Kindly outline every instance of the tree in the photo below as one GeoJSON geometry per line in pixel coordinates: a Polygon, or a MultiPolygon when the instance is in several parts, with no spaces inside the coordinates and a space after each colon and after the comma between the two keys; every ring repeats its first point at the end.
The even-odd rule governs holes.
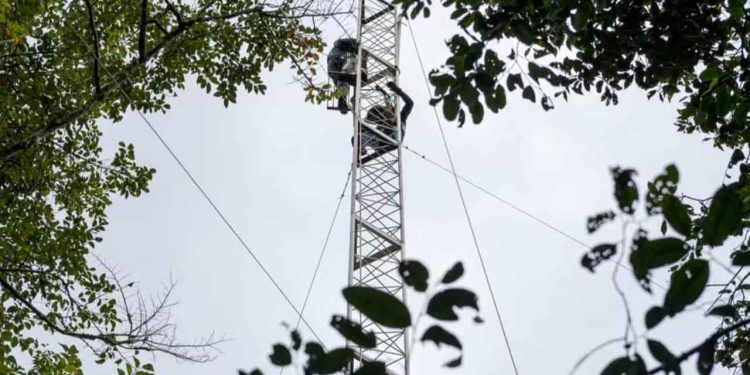
{"type": "Polygon", "coordinates": [[[108,223],[106,212],[112,196],[135,197],[146,192],[155,170],[136,163],[134,146],[122,142],[110,161],[103,160],[98,119],[120,120],[128,110],[146,113],[169,110],[168,98],[177,94],[188,78],[194,78],[202,88],[228,105],[234,102],[239,88],[261,95],[267,90],[260,75],[287,60],[293,64],[308,93],[308,99],[319,101],[329,93],[310,79],[324,45],[315,29],[305,22],[337,13],[334,7],[312,1],[200,0],[193,2],[163,0],[117,1],[0,1],[0,216],[0,373],[80,373],[79,351],[75,345],[53,346],[39,335],[41,331],[80,340],[99,357],[99,362],[113,361],[128,373],[151,373],[152,365],[139,362],[137,355],[143,352],[165,352],[189,360],[207,360],[210,356],[190,349],[208,349],[218,341],[211,338],[197,345],[175,344],[166,312],[168,292],[153,306],[146,306],[127,282],[97,262],[94,251],[108,223]],[[19,355],[32,360],[19,362],[19,355]]]}
{"type": "Polygon", "coordinates": [[[555,98],[565,101],[573,93],[583,95],[595,91],[606,105],[618,105],[618,93],[633,85],[661,101],[679,100],[682,105],[675,123],[679,132],[704,134],[716,148],[733,150],[723,179],[712,196],[698,199],[678,190],[679,172],[673,164],[647,184],[647,191],[640,193],[633,169],[612,168],[617,212],[608,210],[588,218],[589,232],[619,217],[628,229],[619,240],[596,246],[582,258],[582,265],[593,272],[601,262],[627,254],[633,275],[645,291],[652,294],[651,271],[667,267],[672,275],[661,306],[656,306],[645,313],[646,328],[651,329],[668,317],[674,318],[703,296],[711,269],[717,267],[709,262],[709,251],[729,249],[736,272],[707,313],[723,320],[714,334],[677,356],[659,341],[647,340],[648,349],[659,364],[649,368],[635,347],[631,313],[627,311],[628,327],[622,340],[625,355],[612,361],[601,374],[679,373],[684,361],[695,358],[699,374],[710,374],[715,362],[750,375],[750,336],[748,332],[750,313],[743,291],[749,287],[745,282],[750,273],[740,267],[750,265],[748,234],[750,223],[750,161],[746,155],[750,139],[748,112],[750,101],[750,51],[748,43],[749,6],[744,0],[673,1],[669,0],[628,1],[600,0],[514,0],[502,1],[446,0],[434,6],[431,0],[395,0],[409,17],[429,17],[431,6],[446,7],[462,32],[446,42],[451,54],[443,66],[429,73],[435,96],[430,103],[441,106],[445,118],[464,124],[468,115],[478,124],[483,120],[485,108],[495,113],[506,106],[508,93],[518,90],[523,99],[539,103],[544,110],[553,109],[555,98]],[[649,234],[640,223],[647,219],[662,218],[661,234],[649,234]],[[500,41],[511,41],[514,47],[503,48],[500,41]]]}
{"type": "MultiPolygon", "coordinates": [[[[405,284],[416,291],[427,295],[426,304],[417,313],[416,319],[412,319],[412,314],[406,305],[390,294],[368,287],[356,286],[343,289],[342,293],[347,302],[369,319],[386,327],[398,329],[410,329],[413,335],[411,341],[407,344],[411,352],[418,336],[421,343],[433,343],[439,347],[444,345],[462,353],[444,363],[444,367],[451,368],[460,367],[463,357],[463,347],[459,338],[442,326],[440,322],[452,322],[460,320],[456,312],[462,308],[469,308],[479,312],[478,298],[473,291],[453,285],[464,275],[463,263],[457,262],[440,279],[431,283],[429,270],[420,262],[413,260],[405,260],[399,263],[399,273],[405,284]],[[433,322],[427,330],[420,326],[423,317],[428,317],[433,322]]],[[[301,335],[296,329],[290,329],[290,344],[286,345],[281,343],[274,344],[269,359],[272,364],[283,369],[297,366],[303,353],[307,358],[301,365],[305,375],[340,373],[345,370],[355,375],[387,375],[385,360],[359,357],[351,346],[329,349],[314,341],[303,342],[301,335]]],[[[361,348],[372,348],[383,344],[377,342],[376,335],[358,323],[340,315],[333,315],[330,325],[348,341],[361,348]]],[[[262,371],[257,368],[250,372],[239,370],[239,375],[263,375],[262,371]]],[[[472,320],[477,324],[484,323],[478,315],[472,320]]]]}

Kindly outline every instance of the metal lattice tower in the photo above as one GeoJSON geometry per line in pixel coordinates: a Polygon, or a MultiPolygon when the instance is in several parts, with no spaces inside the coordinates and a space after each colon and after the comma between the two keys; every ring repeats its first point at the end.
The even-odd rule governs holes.
{"type": "MultiPolygon", "coordinates": [[[[357,77],[354,100],[354,138],[352,174],[351,238],[349,264],[349,286],[366,286],[386,292],[405,302],[405,290],[397,268],[403,256],[404,241],[401,149],[402,129],[398,114],[399,106],[398,99],[393,94],[388,97],[375,87],[384,87],[387,82],[398,82],[398,72],[400,25],[400,16],[395,7],[386,0],[358,0],[358,32],[357,77]],[[372,117],[372,109],[379,106],[385,108],[392,105],[391,124],[372,117]],[[368,155],[361,152],[366,144],[368,155]]],[[[352,346],[356,353],[355,371],[364,361],[377,360],[385,362],[389,373],[409,375],[407,342],[408,334],[406,330],[384,327],[370,320],[350,306],[348,310],[349,319],[376,333],[377,345],[373,350],[352,346]]]]}

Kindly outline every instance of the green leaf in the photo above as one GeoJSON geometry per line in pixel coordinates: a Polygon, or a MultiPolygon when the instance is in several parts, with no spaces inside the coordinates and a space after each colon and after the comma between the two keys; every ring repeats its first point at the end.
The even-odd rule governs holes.
{"type": "Polygon", "coordinates": [[[634,204],[639,198],[638,190],[633,177],[636,173],[636,171],[632,169],[622,169],[618,167],[613,167],[611,170],[615,186],[614,195],[622,212],[632,215],[634,212],[634,204]]]}
{"type": "Polygon", "coordinates": [[[345,338],[364,348],[374,348],[376,345],[376,335],[372,332],[365,332],[361,325],[351,321],[340,315],[333,315],[331,322],[331,326],[335,329],[345,338]]]}
{"type": "Polygon", "coordinates": [[[662,364],[665,370],[665,373],[672,373],[679,374],[680,372],[679,363],[676,358],[661,342],[654,340],[648,339],[647,344],[648,348],[653,357],[662,364]]]}
{"type": "Polygon", "coordinates": [[[607,223],[612,221],[617,216],[612,210],[608,211],[602,212],[587,218],[587,229],[588,233],[593,233],[599,229],[603,225],[607,223]]]}
{"type": "Polygon", "coordinates": [[[642,243],[637,252],[645,257],[647,268],[653,269],[672,264],[684,257],[689,252],[689,247],[687,243],[680,239],[671,237],[666,237],[653,240],[647,240],[642,243]]]}
{"type": "Polygon", "coordinates": [[[699,76],[700,80],[704,82],[708,82],[718,78],[721,77],[722,73],[721,69],[717,66],[715,65],[711,65],[702,71],[699,76]]]}
{"type": "Polygon", "coordinates": [[[732,317],[734,316],[736,311],[734,306],[730,305],[721,305],[715,307],[708,312],[708,316],[709,315],[724,317],[732,317]]]}
{"type": "Polygon", "coordinates": [[[460,288],[450,288],[442,291],[433,296],[428,303],[427,314],[439,320],[452,321],[459,320],[453,308],[470,307],[478,311],[477,297],[474,293],[468,290],[460,288]]]}
{"type": "MultiPolygon", "coordinates": [[[[422,342],[431,341],[439,347],[443,344],[450,346],[462,351],[462,345],[456,336],[437,325],[433,325],[424,333],[420,341],[422,342]]],[[[448,362],[443,366],[447,367],[457,367],[461,362],[462,355],[448,362]]]]}
{"type": "Polygon", "coordinates": [[[354,353],[352,349],[348,348],[338,348],[326,353],[320,353],[311,357],[308,362],[307,370],[315,374],[333,374],[341,371],[347,367],[352,361],[354,357],[354,353]]]}
{"type": "Polygon", "coordinates": [[[301,337],[298,331],[297,330],[293,330],[290,334],[291,335],[292,343],[292,347],[295,351],[300,349],[301,345],[301,337]]]}
{"type": "Polygon", "coordinates": [[[588,21],[593,11],[593,7],[590,1],[586,0],[587,1],[582,1],[580,5],[573,16],[571,20],[572,24],[576,31],[581,32],[585,30],[588,25],[588,21]]]}
{"type": "Polygon", "coordinates": [[[472,120],[474,124],[480,124],[484,116],[484,107],[481,103],[477,102],[473,102],[469,107],[470,112],[472,117],[472,120]]]}
{"type": "Polygon", "coordinates": [[[671,275],[671,281],[669,289],[665,295],[664,308],[669,316],[673,316],[685,309],[689,305],[695,302],[700,296],[705,288],[708,281],[709,273],[709,267],[707,261],[700,259],[692,259],[686,263],[671,275]]]}
{"type": "Polygon", "coordinates": [[[269,356],[271,363],[277,366],[286,366],[291,364],[291,354],[288,349],[284,345],[280,344],[275,344],[273,347],[273,352],[269,356]]]}
{"type": "Polygon", "coordinates": [[[732,260],[732,264],[736,266],[746,266],[750,265],[750,251],[744,251],[742,252],[737,252],[733,254],[732,260]]]}
{"type": "Polygon", "coordinates": [[[729,0],[728,4],[729,12],[732,18],[737,21],[741,21],[745,14],[744,6],[745,0],[729,0]]]}
{"type": "Polygon", "coordinates": [[[651,329],[657,326],[666,316],[666,310],[660,306],[656,306],[649,309],[645,316],[645,322],[647,329],[651,329]]]}
{"type": "Polygon", "coordinates": [[[603,261],[607,260],[616,254],[616,250],[617,248],[616,244],[611,243],[609,244],[600,244],[591,249],[592,250],[584,255],[581,260],[581,265],[585,268],[589,270],[590,272],[594,272],[595,267],[599,265],[603,261]]]}
{"type": "Polygon", "coordinates": [[[305,344],[305,354],[306,354],[311,357],[317,357],[325,354],[325,350],[323,348],[319,343],[313,342],[309,342],[305,344]]]}
{"type": "Polygon", "coordinates": [[[522,76],[519,74],[513,73],[508,74],[508,75],[506,84],[509,91],[514,91],[516,87],[523,88],[524,86],[522,76]]]}
{"type": "Polygon", "coordinates": [[[373,321],[387,327],[394,328],[405,328],[411,326],[411,318],[407,307],[399,300],[395,297],[387,293],[375,289],[364,287],[348,287],[343,290],[343,294],[348,303],[353,306],[373,321]]]}
{"type": "Polygon", "coordinates": [[[405,260],[400,263],[399,268],[399,273],[406,284],[412,287],[416,290],[422,292],[426,291],[428,284],[429,272],[423,264],[417,261],[411,260],[405,260]]]}
{"type": "Polygon", "coordinates": [[[504,87],[500,85],[498,85],[495,92],[494,99],[497,109],[501,109],[505,107],[507,103],[506,95],[504,87]]]}
{"type": "Polygon", "coordinates": [[[712,200],[709,212],[702,226],[703,232],[703,242],[708,245],[713,246],[720,246],[730,234],[738,229],[741,225],[742,215],[741,211],[742,205],[741,199],[733,186],[724,186],[717,190],[712,200]]]}
{"type": "Polygon", "coordinates": [[[662,198],[661,207],[666,220],[672,227],[676,231],[686,236],[690,236],[692,222],[686,207],[679,199],[670,194],[671,195],[666,195],[662,198]]]}
{"type": "Polygon", "coordinates": [[[462,349],[462,345],[456,336],[437,325],[434,325],[427,329],[420,340],[421,342],[430,341],[434,343],[439,347],[442,344],[448,345],[460,350],[462,349]]]}
{"type": "Polygon", "coordinates": [[[746,158],[742,150],[743,149],[735,149],[732,154],[727,168],[730,169],[746,158]]]}
{"type": "Polygon", "coordinates": [[[438,96],[444,94],[455,81],[454,77],[449,74],[435,74],[435,72],[431,72],[429,78],[432,85],[435,86],[435,95],[438,96]]]}
{"type": "Polygon", "coordinates": [[[702,344],[699,350],[697,362],[696,363],[699,375],[709,375],[712,371],[714,364],[715,357],[715,353],[716,341],[708,340],[702,344]]]}
{"type": "Polygon", "coordinates": [[[444,116],[447,120],[452,121],[456,119],[460,105],[460,103],[455,96],[446,96],[443,102],[443,112],[444,116]]]}
{"type": "Polygon", "coordinates": [[[654,269],[672,264],[683,258],[689,252],[689,247],[683,240],[676,238],[668,237],[654,240],[642,239],[634,242],[634,249],[631,253],[629,258],[633,271],[634,275],[640,282],[647,282],[649,272],[654,269]]]}
{"type": "Polygon", "coordinates": [[[462,356],[459,357],[444,364],[444,367],[451,368],[455,368],[460,366],[462,362],[462,356]]]}
{"type": "Polygon", "coordinates": [[[372,362],[367,362],[353,373],[353,375],[387,375],[385,363],[377,361],[370,361],[372,362]]]}
{"type": "Polygon", "coordinates": [[[444,284],[449,284],[454,282],[460,278],[464,273],[464,268],[462,262],[456,262],[451,268],[444,276],[441,281],[444,284]]]}
{"type": "Polygon", "coordinates": [[[531,86],[527,86],[523,91],[522,93],[522,97],[533,102],[537,101],[536,100],[535,92],[531,86]]]}
{"type": "Polygon", "coordinates": [[[601,373],[601,375],[638,375],[646,373],[645,364],[640,356],[636,355],[634,359],[627,357],[621,357],[614,360],[607,365],[601,373]]]}

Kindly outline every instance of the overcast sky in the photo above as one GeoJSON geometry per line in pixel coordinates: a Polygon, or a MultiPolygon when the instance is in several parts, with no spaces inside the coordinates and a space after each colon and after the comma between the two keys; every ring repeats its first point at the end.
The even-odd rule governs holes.
{"type": "MultiPolygon", "coordinates": [[[[293,83],[290,69],[279,69],[266,76],[269,89],[265,96],[242,95],[228,109],[192,84],[171,102],[172,110],[165,115],[148,116],[297,306],[301,305],[350,166],[351,117],[303,102],[304,92],[293,83]]],[[[614,207],[609,166],[636,167],[642,185],[674,161],[681,171],[680,190],[695,196],[707,197],[720,182],[727,157],[696,136],[679,135],[673,125],[677,106],[647,100],[641,91],[623,92],[618,107],[606,107],[595,97],[574,97],[550,113],[521,99],[518,92],[510,94],[508,107],[496,115],[487,115],[481,126],[445,124],[458,173],[588,244],[619,239],[619,223],[593,237],[586,234],[585,220],[588,215],[614,207]]],[[[282,322],[295,323],[295,314],[135,113],[118,124],[101,123],[107,147],[122,139],[135,144],[139,161],[158,169],[149,194],[136,199],[117,199],[109,210],[110,226],[99,252],[109,263],[116,265],[146,293],[154,293],[171,278],[178,282],[173,318],[179,328],[179,337],[190,342],[213,331],[231,338],[215,361],[205,364],[181,363],[165,356],[155,359],[158,374],[234,374],[238,368],[271,370],[267,357],[272,344],[288,340],[282,322]]],[[[595,275],[578,266],[584,248],[469,186],[463,189],[521,374],[567,374],[579,357],[598,343],[623,335],[625,314],[611,283],[612,264],[603,265],[595,275]]],[[[452,349],[437,350],[431,345],[416,345],[412,358],[412,374],[510,374],[512,370],[452,177],[408,152],[404,153],[404,178],[407,257],[422,260],[437,278],[456,261],[463,261],[468,272],[460,284],[478,292],[484,325],[451,324],[465,345],[464,367],[447,371],[440,365],[456,356],[452,349]]],[[[340,289],[347,284],[348,194],[335,227],[305,316],[330,348],[343,342],[329,325],[330,315],[346,311],[340,289]]],[[[404,143],[442,164],[448,163],[407,28],[402,30],[401,85],[416,101],[404,143]]],[[[696,345],[718,322],[702,318],[700,310],[662,324],[649,335],[669,343],[675,353],[696,345]]],[[[448,54],[443,42],[453,30],[441,11],[413,24],[420,51],[429,68],[438,66],[448,54]]],[[[619,277],[628,294],[639,334],[644,332],[643,313],[664,298],[658,287],[652,297],[641,291],[626,270],[619,277]]],[[[622,353],[622,346],[614,345],[592,357],[577,373],[598,373],[608,361],[622,353]]],[[[714,282],[727,279],[731,275],[712,266],[714,282]]],[[[411,292],[410,307],[417,310],[423,302],[411,292]]],[[[340,33],[332,26],[325,36],[335,39],[340,33]]],[[[638,350],[651,361],[644,344],[638,350]]],[[[467,322],[474,315],[468,311],[461,315],[467,322]]],[[[695,373],[693,360],[685,373],[695,373]]],[[[658,274],[655,280],[666,280],[667,274],[658,274]]],[[[429,327],[424,319],[418,331],[429,327]]]]}

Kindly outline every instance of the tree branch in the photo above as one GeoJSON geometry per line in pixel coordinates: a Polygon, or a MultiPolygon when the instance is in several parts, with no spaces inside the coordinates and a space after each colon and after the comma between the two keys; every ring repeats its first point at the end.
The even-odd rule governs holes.
{"type": "MultiPolygon", "coordinates": [[[[178,20],[178,24],[163,37],[157,44],[140,56],[127,63],[111,82],[101,86],[97,93],[81,106],[55,115],[40,129],[34,131],[24,139],[8,145],[0,150],[0,165],[47,137],[77,121],[91,112],[94,107],[101,103],[110,95],[120,89],[118,81],[131,77],[131,73],[144,66],[155,57],[170,43],[191,29],[195,24],[224,20],[228,20],[253,13],[257,13],[265,17],[280,18],[298,18],[306,16],[314,17],[319,15],[290,15],[286,17],[282,15],[277,11],[267,10],[262,7],[253,7],[228,14],[204,17],[200,16],[190,19],[184,19],[174,7],[168,1],[168,7],[178,20]]],[[[95,81],[99,82],[99,74],[100,58],[98,48],[98,36],[96,36],[95,51],[95,81]]],[[[89,15],[90,24],[93,25],[93,8],[89,6],[91,0],[85,0],[90,10],[89,15]]]]}
{"type": "Polygon", "coordinates": [[[92,34],[94,49],[93,74],[93,80],[95,88],[95,93],[100,96],[102,92],[99,64],[100,66],[100,46],[98,34],[96,30],[95,20],[94,15],[94,10],[90,0],[84,0],[88,13],[89,27],[92,34]]]}
{"type": "Polygon", "coordinates": [[[139,34],[138,45],[139,56],[139,60],[142,64],[144,62],[146,49],[146,31],[148,14],[147,10],[148,0],[142,0],[141,7],[139,34]]]}
{"type": "MultiPolygon", "coordinates": [[[[62,321],[59,325],[38,308],[6,279],[1,273],[0,276],[0,288],[9,294],[11,298],[29,309],[32,315],[42,322],[44,326],[57,333],[81,340],[96,353],[101,352],[93,347],[90,343],[97,342],[117,351],[121,349],[165,353],[183,360],[198,362],[205,362],[214,358],[211,354],[216,345],[227,340],[223,337],[215,338],[212,332],[208,337],[192,343],[180,343],[175,341],[174,336],[175,326],[169,322],[168,314],[164,313],[173,305],[167,302],[174,288],[174,282],[166,287],[163,295],[159,297],[157,301],[151,301],[152,307],[148,309],[139,292],[137,296],[136,322],[133,321],[133,315],[124,292],[124,288],[111,268],[105,267],[112,277],[123,300],[122,304],[128,316],[129,328],[121,332],[109,332],[114,328],[101,327],[94,323],[91,328],[97,331],[93,333],[81,332],[69,329],[62,321]],[[192,353],[196,350],[203,351],[198,353],[192,353]]],[[[22,268],[14,269],[2,268],[0,272],[32,272],[46,276],[57,277],[65,287],[63,291],[71,300],[71,304],[79,309],[86,310],[84,306],[70,294],[70,286],[57,276],[44,271],[22,268]]]]}
{"type": "Polygon", "coordinates": [[[182,14],[178,11],[176,7],[168,0],[165,0],[166,4],[166,9],[170,11],[175,17],[176,21],[177,19],[178,24],[183,22],[182,14]]]}
{"type": "MultiPolygon", "coordinates": [[[[706,345],[715,345],[717,340],[721,337],[747,325],[750,324],[750,317],[718,331],[713,334],[708,338],[698,345],[676,357],[676,364],[679,364],[683,362],[693,355],[697,353],[706,345]]],[[[656,374],[663,371],[666,371],[664,364],[660,366],[648,371],[647,374],[656,374]]]]}
{"type": "Polygon", "coordinates": [[[9,284],[9,283],[4,277],[0,276],[0,287],[6,291],[16,300],[24,305],[40,320],[53,330],[64,335],[86,340],[105,340],[101,336],[82,333],[73,332],[58,326],[53,322],[41,311],[29,301],[21,295],[19,291],[9,284]]]}

